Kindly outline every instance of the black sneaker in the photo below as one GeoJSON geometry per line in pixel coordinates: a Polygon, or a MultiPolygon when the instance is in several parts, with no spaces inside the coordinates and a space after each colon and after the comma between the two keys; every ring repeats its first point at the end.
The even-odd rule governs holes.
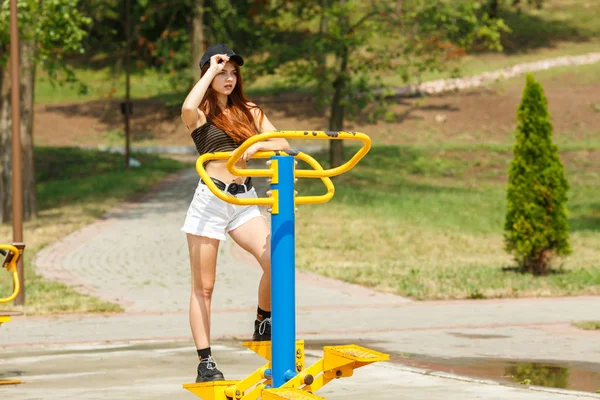
{"type": "Polygon", "coordinates": [[[226,380],[225,379],[222,373],[217,369],[217,365],[213,357],[209,356],[208,358],[201,360],[198,366],[197,371],[198,374],[196,379],[196,383],[216,381],[226,380]]]}
{"type": "Polygon", "coordinates": [[[271,341],[271,318],[266,318],[261,321],[257,319],[255,322],[255,328],[253,336],[253,341],[271,341]]]}

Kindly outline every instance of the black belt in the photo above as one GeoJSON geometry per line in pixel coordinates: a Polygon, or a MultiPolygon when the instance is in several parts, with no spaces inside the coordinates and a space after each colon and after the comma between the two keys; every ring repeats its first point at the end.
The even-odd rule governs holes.
{"type": "MultiPolygon", "coordinates": [[[[221,190],[234,195],[248,192],[253,186],[252,182],[250,177],[247,177],[244,183],[239,184],[234,182],[227,184],[215,178],[211,178],[217,187],[221,190]]],[[[202,178],[200,182],[206,185],[202,178]]]]}

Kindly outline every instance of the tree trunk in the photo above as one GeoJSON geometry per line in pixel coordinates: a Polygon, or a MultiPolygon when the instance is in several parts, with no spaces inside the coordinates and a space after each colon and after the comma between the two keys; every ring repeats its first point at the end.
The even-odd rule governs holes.
{"type": "MultiPolygon", "coordinates": [[[[34,58],[35,44],[30,41],[20,41],[20,85],[21,97],[20,101],[21,123],[20,129],[22,156],[23,200],[23,220],[29,220],[37,215],[37,200],[34,161],[33,140],[33,125],[35,69],[34,58]]],[[[5,67],[1,74],[0,95],[0,219],[4,223],[12,220],[12,169],[11,164],[12,160],[11,151],[12,142],[11,131],[10,76],[9,69],[5,67]]]]}
{"type": "Polygon", "coordinates": [[[32,41],[21,41],[21,72],[20,76],[21,88],[21,141],[22,155],[23,199],[23,217],[26,221],[31,219],[37,217],[37,199],[36,182],[34,160],[34,104],[35,74],[36,70],[35,59],[35,43],[32,41]]]}
{"type": "MultiPolygon", "coordinates": [[[[326,52],[321,52],[317,57],[318,71],[319,77],[317,81],[317,105],[316,103],[317,111],[324,117],[326,110],[326,103],[322,100],[326,98],[325,90],[326,74],[326,52]]],[[[327,21],[326,10],[328,6],[328,0],[321,0],[321,12],[320,30],[319,35],[324,36],[327,32],[328,28],[327,21]]]]}
{"type": "Polygon", "coordinates": [[[205,51],[203,17],[204,0],[197,0],[193,2],[192,31],[190,41],[192,56],[192,66],[194,82],[195,83],[200,79],[201,75],[199,64],[201,58],[205,51]]]}
{"type": "Polygon", "coordinates": [[[131,119],[131,98],[130,94],[131,56],[131,46],[132,48],[131,37],[132,30],[131,23],[131,0],[125,0],[125,16],[124,20],[125,36],[124,62],[126,74],[124,112],[125,150],[125,157],[124,164],[127,171],[130,167],[131,130],[130,117],[131,119]]]}
{"type": "MultiPolygon", "coordinates": [[[[343,131],[344,127],[344,116],[345,106],[343,103],[343,97],[345,93],[346,82],[347,76],[346,76],[348,61],[348,49],[344,48],[342,52],[338,57],[341,61],[340,69],[337,77],[333,85],[334,87],[334,96],[332,101],[329,128],[332,131],[343,131]]],[[[344,149],[342,140],[330,140],[330,164],[332,168],[343,164],[344,160],[344,149]]]]}
{"type": "MultiPolygon", "coordinates": [[[[334,88],[334,95],[331,106],[331,111],[329,127],[330,131],[342,131],[344,128],[344,116],[345,106],[343,103],[343,96],[345,95],[349,50],[345,45],[336,56],[337,61],[340,66],[337,77],[333,84],[334,88]]],[[[330,140],[330,166],[333,168],[344,164],[344,148],[342,140],[330,140]]],[[[347,16],[341,16],[338,24],[348,32],[349,22],[347,16]]],[[[347,0],[338,0],[341,5],[345,4],[347,0]]]]}
{"type": "Polygon", "coordinates": [[[487,9],[487,15],[491,18],[496,19],[494,18],[498,18],[498,16],[499,2],[502,0],[488,0],[487,9]]]}
{"type": "Polygon", "coordinates": [[[11,145],[12,147],[10,120],[10,92],[9,85],[10,81],[9,68],[0,68],[0,222],[7,222],[11,220],[12,208],[11,165],[11,145]]]}

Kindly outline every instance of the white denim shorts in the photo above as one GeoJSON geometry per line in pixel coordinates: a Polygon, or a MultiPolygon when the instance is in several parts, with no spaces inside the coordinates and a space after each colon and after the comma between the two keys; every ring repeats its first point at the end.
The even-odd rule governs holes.
{"type": "MultiPolygon", "coordinates": [[[[228,203],[217,197],[213,194],[207,186],[199,182],[192,201],[188,209],[184,224],[180,231],[198,236],[202,236],[225,241],[227,233],[243,225],[243,224],[256,217],[263,217],[258,207],[254,205],[250,206],[241,206],[228,203]]],[[[254,187],[247,192],[235,195],[239,198],[258,198],[254,187]]]]}

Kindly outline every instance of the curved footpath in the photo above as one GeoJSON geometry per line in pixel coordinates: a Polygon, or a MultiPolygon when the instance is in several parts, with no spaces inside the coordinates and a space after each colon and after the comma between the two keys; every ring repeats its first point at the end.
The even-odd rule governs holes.
{"type": "Polygon", "coordinates": [[[576,66],[592,64],[600,62],[600,53],[597,52],[580,55],[572,56],[565,56],[528,62],[506,67],[493,71],[485,72],[477,75],[451,79],[443,79],[425,82],[420,84],[397,89],[397,94],[408,93],[418,93],[432,95],[468,89],[483,86],[487,84],[523,75],[527,73],[545,70],[559,67],[576,66]]]}
{"type": "MultiPolygon", "coordinates": [[[[48,278],[61,280],[83,292],[120,303],[125,309],[125,313],[108,315],[78,315],[17,318],[0,331],[0,378],[20,374],[25,384],[0,388],[0,397],[14,399],[97,398],[194,399],[179,385],[191,381],[196,362],[187,319],[190,282],[185,236],[179,230],[198,178],[194,170],[190,169],[169,178],[152,193],[137,202],[125,204],[113,210],[103,219],[44,249],[35,260],[38,272],[48,278]]],[[[297,337],[306,340],[312,359],[324,344],[356,343],[391,353],[393,360],[359,369],[352,378],[333,383],[318,393],[328,398],[417,399],[548,399],[600,398],[592,393],[503,384],[410,368],[403,364],[402,353],[417,354],[446,358],[463,357],[506,359],[541,359],[565,362],[596,363],[600,361],[600,333],[572,329],[570,321],[598,319],[600,312],[600,297],[590,297],[434,302],[417,302],[320,277],[307,273],[297,272],[297,337]]],[[[260,365],[262,361],[238,344],[251,336],[260,269],[229,239],[220,250],[212,324],[215,354],[228,379],[241,378],[260,365]]]]}

